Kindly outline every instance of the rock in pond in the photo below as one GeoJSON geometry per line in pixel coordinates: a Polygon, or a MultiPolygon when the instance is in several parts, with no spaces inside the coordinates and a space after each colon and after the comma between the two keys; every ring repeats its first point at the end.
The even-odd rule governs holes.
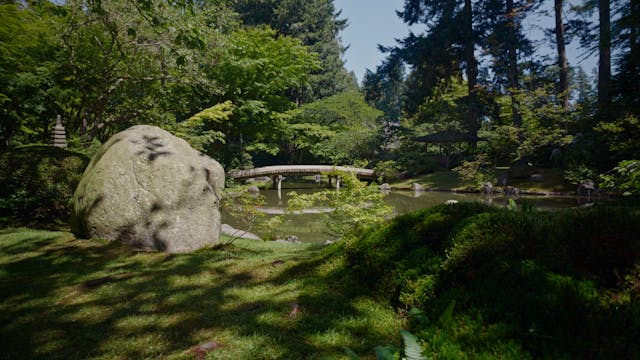
{"type": "Polygon", "coordinates": [[[260,195],[260,190],[257,186],[253,185],[252,185],[247,188],[247,192],[251,194],[252,195],[256,196],[260,195]]]}
{"type": "Polygon", "coordinates": [[[219,205],[224,187],[224,170],[218,162],[192,148],[188,143],[157,127],[144,125],[138,125],[116,134],[103,145],[87,167],[74,195],[73,231],[80,236],[117,240],[138,247],[174,253],[188,252],[209,245],[219,243],[220,225],[219,205]]]}

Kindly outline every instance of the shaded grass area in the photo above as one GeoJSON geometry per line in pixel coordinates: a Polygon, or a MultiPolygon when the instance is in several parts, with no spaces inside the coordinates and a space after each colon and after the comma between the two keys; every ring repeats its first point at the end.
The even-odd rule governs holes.
{"type": "MultiPolygon", "coordinates": [[[[564,174],[563,170],[556,168],[549,168],[543,169],[539,168],[534,171],[543,176],[541,181],[535,182],[527,178],[521,179],[517,179],[511,178],[509,181],[508,186],[516,187],[523,190],[535,192],[575,192],[577,188],[577,185],[567,182],[564,178],[564,174]]],[[[508,168],[498,168],[495,175],[499,176],[508,173],[508,168]]]]}
{"type": "Polygon", "coordinates": [[[337,246],[322,249],[308,245],[295,245],[238,240],[232,245],[216,249],[204,249],[190,254],[172,255],[134,251],[125,245],[97,240],[77,240],[70,233],[17,229],[0,230],[0,333],[2,358],[112,359],[117,358],[175,358],[258,359],[343,358],[345,346],[365,356],[373,356],[372,348],[376,345],[399,341],[398,332],[403,323],[390,306],[381,304],[364,295],[363,288],[345,277],[344,259],[337,246]]]}
{"type": "Polygon", "coordinates": [[[413,310],[411,330],[419,336],[427,353],[438,358],[464,359],[489,358],[595,358],[640,359],[640,211],[632,208],[598,207],[548,212],[511,211],[473,203],[441,205],[396,218],[388,225],[347,240],[345,248],[348,267],[380,298],[392,302],[400,309],[413,310]]]}

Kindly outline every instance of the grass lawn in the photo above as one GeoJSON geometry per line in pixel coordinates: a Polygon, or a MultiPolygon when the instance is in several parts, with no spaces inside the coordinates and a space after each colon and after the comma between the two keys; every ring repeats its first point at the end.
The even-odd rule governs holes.
{"type": "Polygon", "coordinates": [[[439,171],[421,175],[407,179],[403,179],[402,181],[390,184],[395,189],[406,190],[410,190],[413,183],[418,183],[429,189],[448,190],[461,189],[474,186],[473,184],[462,179],[460,177],[456,172],[450,171],[439,171]]]}
{"type": "Polygon", "coordinates": [[[309,245],[296,245],[239,240],[232,245],[217,249],[204,249],[190,254],[178,255],[136,251],[119,243],[94,240],[78,240],[70,233],[20,229],[0,229],[0,358],[114,359],[149,358],[283,359],[346,358],[345,346],[365,357],[373,357],[374,346],[400,342],[399,331],[404,324],[391,307],[374,301],[357,284],[349,282],[344,275],[344,261],[339,244],[323,249],[309,245]]]}

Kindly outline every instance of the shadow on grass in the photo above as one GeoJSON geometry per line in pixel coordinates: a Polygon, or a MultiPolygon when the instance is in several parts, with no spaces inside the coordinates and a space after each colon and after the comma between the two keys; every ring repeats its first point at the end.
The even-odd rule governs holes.
{"type": "Polygon", "coordinates": [[[2,232],[0,239],[0,335],[2,339],[2,358],[190,358],[189,349],[208,341],[220,344],[209,355],[216,358],[318,358],[324,356],[342,357],[344,345],[360,353],[371,353],[373,347],[395,339],[400,322],[392,311],[363,296],[358,287],[345,281],[334,253],[284,245],[243,242],[220,249],[206,249],[185,255],[137,252],[119,243],[76,239],[68,233],[41,232],[22,229],[2,232]]]}

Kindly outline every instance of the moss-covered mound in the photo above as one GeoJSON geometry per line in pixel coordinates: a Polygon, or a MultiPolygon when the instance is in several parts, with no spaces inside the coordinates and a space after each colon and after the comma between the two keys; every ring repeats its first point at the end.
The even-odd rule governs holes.
{"type": "Polygon", "coordinates": [[[0,216],[18,223],[27,222],[36,222],[41,225],[67,220],[70,214],[71,199],[76,187],[89,160],[85,155],[63,149],[50,146],[28,146],[13,149],[0,155],[0,216]]]}
{"type": "Polygon", "coordinates": [[[423,345],[430,354],[450,358],[526,358],[530,357],[561,358],[640,358],[640,212],[632,209],[616,208],[585,208],[554,212],[522,212],[486,207],[477,203],[439,206],[397,218],[389,225],[347,241],[345,247],[347,263],[359,280],[380,296],[386,298],[402,309],[415,308],[413,330],[424,341],[423,345]]]}

